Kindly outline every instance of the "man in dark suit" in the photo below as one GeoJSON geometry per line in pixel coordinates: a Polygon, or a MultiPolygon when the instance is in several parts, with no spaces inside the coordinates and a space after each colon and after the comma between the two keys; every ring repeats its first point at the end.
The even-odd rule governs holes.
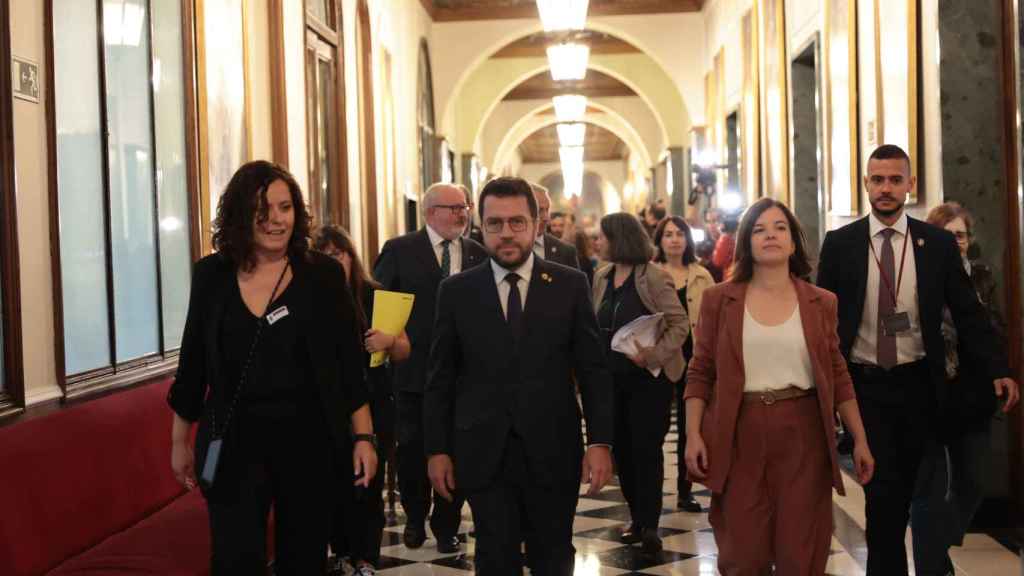
{"type": "MultiPolygon", "coordinates": [[[[486,259],[486,252],[480,244],[461,236],[467,224],[468,209],[463,191],[451,184],[434,184],[424,195],[424,211],[426,226],[419,231],[390,240],[385,244],[376,262],[374,276],[384,289],[415,294],[414,304],[406,329],[412,348],[409,360],[395,366],[395,395],[396,405],[398,477],[402,503],[407,519],[403,541],[410,548],[419,548],[426,539],[424,523],[430,507],[431,489],[427,476],[423,439],[423,392],[433,326],[437,289],[443,279],[473,267],[486,259]]],[[[462,501],[457,499],[450,502],[435,495],[430,524],[440,552],[450,553],[458,550],[457,530],[460,522],[462,501]]]]}
{"type": "Polygon", "coordinates": [[[442,283],[424,400],[426,445],[430,479],[436,491],[447,496],[456,488],[470,500],[476,531],[476,565],[478,573],[491,575],[522,574],[521,543],[525,538],[532,574],[567,576],[573,574],[572,526],[581,482],[589,482],[591,494],[598,492],[611,476],[610,446],[613,421],[611,380],[605,364],[586,279],[581,272],[537,258],[530,249],[536,236],[537,206],[527,182],[517,178],[498,178],[488,183],[480,195],[480,211],[490,262],[442,283]],[[579,406],[569,376],[574,369],[579,382],[587,425],[588,447],[584,453],[579,406]]]}
{"type": "Polygon", "coordinates": [[[576,269],[581,269],[576,247],[565,242],[546,232],[548,227],[551,202],[548,190],[543,186],[533,183],[529,183],[534,195],[538,210],[538,222],[537,233],[532,250],[538,257],[576,269]]]}
{"type": "Polygon", "coordinates": [[[864,180],[872,207],[871,215],[826,234],[820,257],[818,284],[838,295],[840,348],[848,362],[870,445],[877,462],[875,478],[865,487],[868,555],[867,576],[899,576],[908,574],[904,538],[915,479],[925,444],[944,423],[936,420],[937,407],[945,401],[945,350],[941,329],[944,308],[948,308],[967,354],[989,375],[996,395],[1005,398],[1004,410],[1010,410],[1019,400],[1018,386],[1009,376],[1006,359],[964,269],[952,234],[904,214],[905,199],[916,183],[910,171],[909,157],[897,146],[885,145],[872,152],[864,180]]]}

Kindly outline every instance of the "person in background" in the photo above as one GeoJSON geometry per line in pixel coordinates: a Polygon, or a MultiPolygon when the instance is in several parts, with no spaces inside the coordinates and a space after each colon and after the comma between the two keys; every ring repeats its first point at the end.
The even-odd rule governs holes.
{"type": "Polygon", "coordinates": [[[547,228],[547,232],[553,236],[561,240],[567,224],[567,214],[563,212],[557,211],[551,213],[549,222],[547,228]]]}
{"type": "Polygon", "coordinates": [[[697,244],[695,251],[696,256],[700,265],[709,271],[716,283],[722,282],[723,277],[723,271],[714,265],[713,256],[715,245],[714,240],[706,239],[697,244]]]}
{"type": "Polygon", "coordinates": [[[739,223],[738,218],[733,215],[727,215],[723,220],[720,227],[720,234],[716,242],[714,252],[712,256],[712,263],[717,269],[722,271],[723,278],[727,279],[730,275],[730,269],[733,263],[736,244],[735,237],[739,223]]]}
{"type": "Polygon", "coordinates": [[[582,269],[575,246],[565,242],[546,232],[548,227],[551,201],[547,188],[538,184],[530,183],[538,208],[538,228],[533,250],[536,256],[571,268],[582,269]]]}
{"type": "Polygon", "coordinates": [[[332,496],[338,482],[366,487],[376,476],[375,442],[362,366],[359,324],[341,264],[308,249],[310,221],[298,184],[282,166],[257,160],[238,168],[219,200],[212,239],[216,252],[196,262],[176,377],[166,398],[173,411],[171,465],[177,479],[192,490],[199,470],[209,515],[212,548],[211,569],[213,576],[266,573],[266,533],[269,510],[273,505],[276,519],[275,564],[279,574],[321,574],[325,568],[332,496]],[[194,453],[189,441],[193,422],[199,421],[194,453]]]}
{"type": "Polygon", "coordinates": [[[581,230],[574,231],[575,245],[582,271],[588,276],[588,284],[592,285],[595,268],[597,264],[597,259],[594,255],[591,239],[581,230]]]}
{"type": "MultiPolygon", "coordinates": [[[[380,466],[383,473],[384,459],[391,455],[394,447],[394,399],[387,365],[369,368],[370,354],[380,351],[385,353],[390,363],[402,362],[409,357],[411,349],[408,338],[404,330],[398,335],[388,335],[372,328],[374,290],[380,287],[367,273],[348,232],[338,226],[326,225],[318,231],[314,244],[315,249],[337,260],[343,267],[350,292],[355,301],[355,311],[364,339],[365,356],[362,362],[369,390],[373,428],[377,431],[380,466]]],[[[345,491],[350,498],[340,498],[332,519],[330,543],[335,556],[332,572],[343,570],[342,559],[347,557],[353,576],[372,576],[380,556],[381,539],[385,522],[383,492],[385,473],[376,475],[365,490],[345,491]]]]}
{"type": "Polygon", "coordinates": [[[704,227],[706,234],[706,239],[710,240],[714,246],[721,234],[721,230],[720,229],[723,218],[721,210],[714,208],[709,208],[704,213],[704,227]]]}
{"type": "Polygon", "coordinates": [[[462,236],[471,239],[482,244],[482,232],[474,220],[473,213],[474,206],[473,195],[467,186],[460,184],[455,184],[464,194],[468,208],[466,228],[462,236]]]}
{"type": "Polygon", "coordinates": [[[567,212],[566,215],[564,228],[562,236],[567,239],[575,238],[577,230],[576,221],[576,215],[572,212],[567,212]]]}
{"type": "MultiPolygon", "coordinates": [[[[961,352],[955,325],[948,307],[944,309],[941,331],[945,342],[947,386],[952,400],[945,405],[949,409],[937,417],[943,424],[943,434],[926,447],[911,505],[911,518],[915,572],[920,576],[952,576],[955,570],[948,552],[950,545],[959,546],[984,496],[984,486],[991,450],[990,424],[997,407],[997,400],[992,388],[986,384],[984,372],[971,362],[971,356],[961,352]]],[[[975,222],[970,212],[956,202],[947,202],[932,209],[927,216],[928,223],[951,232],[955,238],[963,264],[987,316],[998,334],[999,346],[1005,347],[1005,324],[996,301],[996,282],[990,269],[981,262],[967,259],[975,222]]]]}
{"type": "MultiPolygon", "coordinates": [[[[704,291],[716,283],[711,274],[697,262],[691,231],[685,220],[678,216],[668,216],[657,227],[654,238],[656,252],[654,261],[659,264],[672,278],[679,300],[687,314],[690,324],[690,332],[682,347],[684,359],[688,364],[693,355],[693,343],[697,333],[698,318],[704,291]]],[[[677,486],[677,507],[687,512],[698,513],[702,511],[701,506],[692,496],[692,482],[687,478],[684,459],[680,457],[677,462],[678,469],[677,486]]],[[[678,441],[678,454],[683,455],[686,443],[685,404],[683,397],[686,381],[685,373],[676,386],[676,398],[678,441]]]]}
{"type": "Polygon", "coordinates": [[[682,347],[689,334],[690,324],[677,296],[671,276],[659,266],[650,264],[653,254],[652,244],[640,221],[631,214],[621,212],[607,215],[601,220],[599,238],[596,247],[603,261],[611,263],[596,272],[593,284],[593,301],[599,326],[602,330],[609,368],[612,373],[615,393],[615,458],[622,490],[630,510],[632,524],[620,537],[627,544],[640,543],[646,553],[657,553],[663,548],[657,530],[662,508],[662,490],[664,474],[663,442],[669,428],[674,384],[680,381],[685,370],[682,347]],[[663,315],[656,341],[649,347],[636,346],[636,353],[631,356],[611,349],[613,337],[620,328],[640,317],[659,313],[663,315]]]}
{"type": "Polygon", "coordinates": [[[735,269],[729,281],[706,290],[700,313],[702,319],[686,387],[686,467],[693,479],[702,481],[712,492],[710,519],[718,548],[718,568],[723,576],[754,576],[774,572],[785,575],[824,575],[832,536],[832,487],[844,494],[832,426],[833,413],[838,410],[855,439],[854,460],[857,477],[863,485],[871,480],[874,467],[850,378],[838,346],[836,296],[803,280],[811,271],[799,222],[783,203],[765,197],[749,207],[740,224],[735,269]]]}
{"type": "Polygon", "coordinates": [[[461,519],[462,500],[458,493],[451,502],[433,493],[427,476],[423,429],[424,424],[423,393],[435,314],[437,289],[443,279],[469,269],[486,260],[486,252],[480,244],[462,236],[467,226],[468,210],[465,193],[455,185],[439,183],[428,188],[423,201],[424,229],[386,241],[375,265],[374,276],[384,289],[415,294],[415,300],[406,328],[412,347],[410,359],[393,367],[396,405],[398,478],[402,505],[407,516],[402,542],[410,549],[420,548],[426,540],[425,522],[428,514],[439,553],[456,553],[460,545],[457,534],[461,519]]]}
{"type": "Polygon", "coordinates": [[[660,222],[665,218],[667,212],[662,201],[659,201],[649,206],[644,212],[642,220],[643,226],[649,237],[653,237],[655,229],[660,222]]]}

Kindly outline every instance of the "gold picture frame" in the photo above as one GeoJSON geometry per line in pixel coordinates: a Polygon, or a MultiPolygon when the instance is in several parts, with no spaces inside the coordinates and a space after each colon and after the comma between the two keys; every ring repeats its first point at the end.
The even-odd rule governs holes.
{"type": "Polygon", "coordinates": [[[826,164],[826,195],[829,213],[839,216],[855,216],[859,209],[859,142],[857,72],[857,10],[855,0],[825,0],[825,63],[827,102],[825,107],[827,131],[826,146],[828,160],[826,164]]]}
{"type": "Polygon", "coordinates": [[[220,196],[236,170],[249,159],[250,143],[248,79],[246,45],[245,0],[196,0],[196,27],[199,134],[200,199],[199,212],[203,253],[212,252],[212,223],[220,196]]]}
{"type": "Polygon", "coordinates": [[[790,199],[788,94],[788,68],[784,0],[759,0],[758,5],[760,36],[763,40],[764,51],[760,56],[760,66],[763,89],[760,94],[761,110],[763,194],[789,204],[790,199]]]}
{"type": "Polygon", "coordinates": [[[760,179],[761,149],[759,92],[758,39],[757,12],[756,6],[745,14],[742,20],[743,68],[743,92],[740,115],[743,123],[741,134],[742,161],[740,169],[746,203],[751,204],[758,199],[761,190],[760,179]]]}

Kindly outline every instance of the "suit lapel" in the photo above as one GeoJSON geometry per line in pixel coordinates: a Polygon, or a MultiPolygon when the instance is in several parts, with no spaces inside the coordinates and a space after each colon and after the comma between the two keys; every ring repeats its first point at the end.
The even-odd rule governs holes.
{"type": "Polygon", "coordinates": [[[439,283],[441,279],[441,270],[428,233],[425,227],[419,233],[415,243],[420,259],[428,269],[432,277],[439,283]]]}
{"type": "MultiPolygon", "coordinates": [[[[459,239],[461,250],[461,271],[465,271],[476,266],[481,261],[475,252],[469,250],[470,244],[465,238],[460,237],[459,239]]],[[[439,266],[438,269],[440,271],[439,266]]]]}
{"type": "Polygon", "coordinates": [[[544,233],[544,250],[545,254],[544,259],[558,262],[558,256],[559,250],[556,242],[553,241],[553,237],[551,235],[544,233]]]}
{"type": "Polygon", "coordinates": [[[824,341],[820,321],[821,314],[817,308],[820,304],[820,296],[801,281],[797,279],[796,286],[802,327],[808,350],[810,354],[814,370],[814,376],[816,380],[821,381],[821,375],[825,374],[823,358],[818,352],[820,347],[819,343],[824,341]]]}
{"type": "Polygon", "coordinates": [[[870,262],[869,254],[870,250],[870,235],[869,216],[855,222],[856,229],[853,236],[854,240],[850,256],[852,263],[852,269],[857,286],[855,293],[855,318],[859,321],[862,316],[866,298],[867,281],[870,262]]]}
{"type": "Polygon", "coordinates": [[[922,228],[922,223],[908,216],[908,236],[907,241],[912,242],[912,246],[915,262],[915,270],[918,288],[916,291],[917,295],[918,312],[919,318],[925,317],[930,291],[921,289],[922,280],[929,278],[926,275],[928,270],[935,270],[935,268],[928,265],[928,251],[924,241],[924,232],[922,228]]]}
{"type": "MultiPolygon", "coordinates": [[[[746,283],[730,283],[725,302],[725,326],[729,332],[728,337],[736,360],[739,366],[743,369],[744,363],[743,348],[742,343],[745,305],[746,283]]],[[[744,370],[740,370],[745,374],[744,370]]]]}

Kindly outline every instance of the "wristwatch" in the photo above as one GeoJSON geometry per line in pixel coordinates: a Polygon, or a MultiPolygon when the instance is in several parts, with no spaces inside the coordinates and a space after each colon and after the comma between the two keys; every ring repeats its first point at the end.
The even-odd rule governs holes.
{"type": "Polygon", "coordinates": [[[354,443],[361,441],[365,441],[371,444],[375,450],[378,448],[377,436],[374,434],[354,434],[353,439],[354,443]]]}

